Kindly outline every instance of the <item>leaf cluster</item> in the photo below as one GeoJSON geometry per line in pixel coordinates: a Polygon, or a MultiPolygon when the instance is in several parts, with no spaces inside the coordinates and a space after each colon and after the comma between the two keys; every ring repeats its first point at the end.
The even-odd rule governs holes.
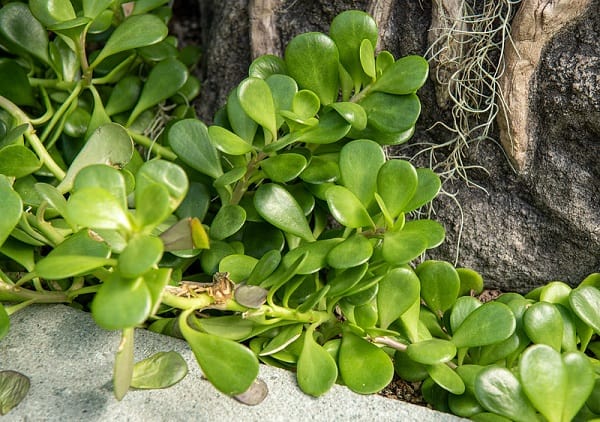
{"type": "Polygon", "coordinates": [[[2,59],[19,77],[20,90],[0,85],[1,120],[7,129],[0,139],[0,196],[0,253],[8,259],[0,261],[0,300],[15,304],[0,308],[0,337],[8,332],[10,314],[32,303],[64,302],[90,310],[98,326],[123,333],[115,361],[114,392],[120,400],[130,388],[161,388],[179,381],[188,369],[174,354],[159,354],[133,365],[134,328],[144,326],[154,331],[182,337],[188,342],[206,378],[220,391],[253,405],[264,398],[266,386],[257,379],[260,362],[295,370],[301,390],[318,397],[338,382],[363,395],[380,391],[397,375],[411,381],[423,381],[423,394],[436,408],[476,419],[544,417],[553,421],[598,414],[593,397],[598,396],[598,335],[600,328],[598,279],[594,275],[575,289],[555,282],[525,297],[509,294],[485,304],[471,295],[484,289],[481,276],[470,269],[457,268],[446,262],[420,259],[424,252],[439,245],[446,235],[443,226],[414,212],[434,199],[441,187],[440,178],[430,169],[418,169],[405,160],[387,160],[384,146],[409,140],[421,108],[416,93],[428,77],[427,61],[415,55],[396,59],[386,50],[376,54],[377,28],[371,16],[359,11],[346,11],[334,19],[329,32],[297,35],[287,46],[284,57],[266,56],[257,58],[209,127],[196,118],[188,103],[199,86],[187,68],[194,63],[167,35],[165,23],[170,12],[164,1],[139,0],[127,14],[118,1],[11,2],[1,9],[0,41],[6,52],[2,59]],[[543,377],[561,381],[540,383],[543,377]]]}

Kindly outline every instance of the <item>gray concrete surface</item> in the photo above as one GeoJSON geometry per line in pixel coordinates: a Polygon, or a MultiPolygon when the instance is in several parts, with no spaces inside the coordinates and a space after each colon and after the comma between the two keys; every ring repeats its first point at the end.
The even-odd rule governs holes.
{"type": "Polygon", "coordinates": [[[457,421],[455,417],[406,403],[377,396],[364,396],[353,393],[346,388],[337,385],[321,398],[313,398],[301,393],[291,372],[261,365],[260,376],[269,386],[269,397],[259,405],[252,407],[243,405],[217,391],[205,380],[191,352],[185,342],[143,330],[136,330],[135,359],[139,360],[159,351],[175,350],[182,354],[188,363],[189,373],[179,384],[164,390],[130,391],[120,403],[114,398],[111,388],[112,363],[119,340],[119,334],[98,329],[89,315],[62,305],[36,305],[12,315],[10,332],[0,343],[0,370],[16,370],[30,377],[31,388],[27,397],[7,415],[0,417],[0,421],[173,421],[355,421],[366,420],[389,421],[457,421]]]}

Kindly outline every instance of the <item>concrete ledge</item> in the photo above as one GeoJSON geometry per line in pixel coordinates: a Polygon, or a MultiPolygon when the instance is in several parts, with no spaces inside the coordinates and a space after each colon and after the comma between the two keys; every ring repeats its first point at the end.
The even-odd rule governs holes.
{"type": "Polygon", "coordinates": [[[112,364],[120,336],[118,332],[108,332],[96,327],[90,315],[62,305],[35,305],[12,316],[10,333],[0,343],[0,370],[16,370],[31,378],[31,390],[22,403],[1,419],[5,421],[156,421],[221,420],[268,421],[339,420],[458,421],[456,417],[376,395],[363,396],[337,385],[328,393],[317,399],[304,395],[297,386],[293,373],[262,365],[260,376],[269,386],[269,396],[262,404],[252,407],[243,405],[217,391],[203,378],[193,355],[184,341],[141,330],[136,331],[135,361],[160,351],[174,350],[180,353],[188,363],[189,373],[179,384],[164,390],[130,391],[120,403],[114,398],[111,388],[112,364]]]}

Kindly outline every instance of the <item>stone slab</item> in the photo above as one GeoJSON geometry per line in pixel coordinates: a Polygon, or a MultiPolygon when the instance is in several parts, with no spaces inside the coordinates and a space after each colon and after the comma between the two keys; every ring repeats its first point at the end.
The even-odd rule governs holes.
{"type": "Polygon", "coordinates": [[[0,370],[17,370],[31,379],[31,388],[27,397],[1,420],[6,421],[205,421],[354,421],[367,420],[390,421],[458,421],[456,417],[421,407],[375,395],[363,396],[337,385],[320,398],[313,398],[301,393],[291,372],[261,365],[260,376],[269,386],[269,395],[261,404],[252,407],[243,405],[219,392],[204,379],[191,351],[184,341],[142,330],[136,330],[135,355],[136,362],[159,351],[175,350],[180,353],[188,363],[189,373],[179,384],[164,390],[131,390],[120,403],[113,397],[111,381],[113,359],[120,337],[119,333],[104,331],[95,325],[90,315],[62,305],[36,305],[12,315],[10,333],[0,341],[0,370]]]}

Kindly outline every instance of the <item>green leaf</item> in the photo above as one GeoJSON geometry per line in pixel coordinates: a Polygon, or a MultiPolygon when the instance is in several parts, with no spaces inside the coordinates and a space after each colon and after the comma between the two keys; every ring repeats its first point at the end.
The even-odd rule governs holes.
{"type": "Polygon", "coordinates": [[[196,170],[213,178],[216,179],[223,174],[219,154],[210,139],[206,125],[197,119],[185,119],[177,122],[171,127],[168,134],[169,144],[181,160],[196,170]]]}
{"type": "Polygon", "coordinates": [[[302,324],[293,324],[281,328],[274,337],[267,342],[263,347],[259,355],[262,356],[267,356],[272,355],[284,349],[292,343],[296,341],[302,335],[303,329],[302,324]]]}
{"type": "Polygon", "coordinates": [[[249,276],[247,282],[248,285],[258,285],[268,277],[276,270],[279,265],[281,261],[281,254],[279,250],[270,250],[263,254],[260,258],[256,265],[249,276]]]}
{"type": "Polygon", "coordinates": [[[334,18],[331,24],[329,32],[330,37],[334,40],[339,50],[340,61],[344,68],[350,75],[356,88],[359,87],[364,78],[363,66],[361,64],[361,45],[365,39],[370,42],[372,48],[377,45],[378,31],[376,22],[370,15],[364,12],[355,10],[342,12],[334,18]]]}
{"type": "Polygon", "coordinates": [[[419,99],[415,94],[405,95],[400,96],[378,92],[372,92],[361,100],[359,102],[366,112],[368,120],[368,124],[377,130],[384,132],[402,132],[407,130],[414,126],[420,114],[421,106],[419,99]]]}
{"type": "Polygon", "coordinates": [[[476,377],[474,385],[475,395],[480,404],[488,411],[504,416],[512,420],[521,422],[528,422],[537,420],[536,413],[524,392],[522,387],[519,381],[511,371],[505,368],[490,366],[480,371],[476,377]]]}
{"type": "Polygon", "coordinates": [[[572,420],[591,395],[594,388],[595,382],[598,378],[594,376],[594,370],[588,357],[583,353],[574,351],[562,355],[562,362],[565,367],[567,375],[567,385],[562,416],[562,421],[568,421],[572,420]]]}
{"type": "Polygon", "coordinates": [[[258,261],[256,258],[242,254],[232,254],[222,259],[219,264],[219,272],[225,272],[230,273],[230,279],[238,283],[247,279],[252,272],[258,261]]]}
{"type": "Polygon", "coordinates": [[[300,178],[307,183],[316,184],[321,184],[336,181],[340,175],[339,167],[336,160],[333,160],[318,156],[313,156],[310,161],[309,165],[304,169],[300,175],[300,178]]]}
{"type": "MultiPolygon", "coordinates": [[[[141,113],[172,96],[184,85],[188,78],[188,71],[185,65],[172,57],[161,61],[152,68],[143,86],[139,99],[128,120],[127,126],[131,126],[141,113]]],[[[115,32],[121,27],[119,25],[115,32]]]]}
{"type": "Polygon", "coordinates": [[[139,76],[135,75],[126,75],[116,83],[112,91],[105,106],[105,112],[110,116],[130,110],[135,106],[138,101],[142,86],[142,82],[139,76]]]}
{"type": "Polygon", "coordinates": [[[395,61],[394,57],[389,51],[383,50],[377,55],[376,60],[376,67],[377,75],[380,76],[388,67],[392,65],[395,61]]]}
{"type": "Polygon", "coordinates": [[[243,340],[251,335],[254,327],[255,327],[255,323],[247,319],[246,320],[240,314],[236,315],[214,316],[208,318],[198,318],[192,317],[195,325],[196,326],[206,333],[237,341],[243,340]]]}
{"type": "Polygon", "coordinates": [[[47,31],[37,19],[32,14],[27,4],[16,2],[5,4],[0,10],[0,43],[12,52],[19,55],[32,56],[47,64],[51,63],[48,55],[49,47],[49,41],[47,31]]]}
{"type": "Polygon", "coordinates": [[[418,363],[429,365],[435,365],[447,362],[455,357],[457,350],[455,345],[449,341],[446,340],[433,338],[408,345],[406,351],[409,358],[418,363]]]}
{"type": "Polygon", "coordinates": [[[237,87],[232,90],[228,97],[226,106],[227,120],[234,132],[248,143],[252,145],[258,126],[258,124],[246,114],[241,105],[237,87]]]}
{"type": "Polygon", "coordinates": [[[411,55],[399,59],[394,63],[388,66],[383,73],[372,86],[372,90],[383,92],[390,94],[403,95],[414,93],[426,82],[428,75],[428,61],[421,56],[411,55]]]}
{"type": "Polygon", "coordinates": [[[309,329],[304,337],[303,346],[297,364],[297,379],[299,387],[307,394],[317,397],[325,393],[332,387],[336,380],[338,375],[337,364],[330,354],[321,346],[317,344],[313,337],[313,330],[309,329]]]}
{"type": "Polygon", "coordinates": [[[241,107],[250,118],[269,131],[273,139],[277,139],[277,126],[275,112],[275,106],[269,85],[262,79],[250,77],[241,82],[238,86],[237,91],[241,107]]]}
{"type": "Polygon", "coordinates": [[[99,235],[91,230],[80,230],[67,238],[48,253],[47,257],[55,257],[64,256],[69,257],[82,256],[104,258],[110,257],[111,253],[111,248],[99,235]]]}
{"type": "Polygon", "coordinates": [[[426,240],[428,249],[436,247],[443,243],[445,236],[445,229],[440,223],[434,220],[422,219],[417,220],[407,221],[402,228],[402,232],[406,234],[420,237],[426,240]]]}
{"type": "Polygon", "coordinates": [[[307,166],[307,160],[303,155],[294,153],[286,153],[284,154],[276,155],[261,162],[261,167],[269,179],[275,182],[284,183],[295,179],[307,166]]]}
{"type": "Polygon", "coordinates": [[[94,19],[100,15],[104,11],[112,4],[113,0],[84,0],[82,1],[84,16],[94,19]]]}
{"type": "Polygon", "coordinates": [[[353,129],[361,131],[365,129],[367,125],[367,116],[365,110],[358,104],[350,102],[336,102],[331,104],[331,108],[332,108],[342,117],[349,123],[351,124],[353,129]]]}
{"type": "Polygon", "coordinates": [[[577,288],[572,291],[569,296],[569,301],[572,309],[579,318],[589,326],[598,334],[600,334],[600,289],[597,288],[591,285],[585,285],[577,288]]]}
{"type": "Polygon", "coordinates": [[[208,129],[208,133],[211,139],[219,150],[227,154],[234,155],[243,155],[253,150],[252,145],[234,133],[226,129],[219,126],[210,126],[208,129]]]}
{"type": "Polygon", "coordinates": [[[179,319],[180,330],[192,349],[205,377],[220,391],[228,395],[234,395],[244,393],[252,384],[258,375],[259,365],[256,356],[246,347],[233,341],[216,336],[199,332],[191,328],[187,323],[187,319],[194,310],[190,310],[182,313],[179,319]]]}
{"type": "Polygon", "coordinates": [[[302,120],[309,119],[317,114],[320,108],[320,100],[318,96],[312,91],[304,89],[297,92],[294,96],[292,100],[292,109],[295,114],[302,120]]]}
{"type": "Polygon", "coordinates": [[[123,209],[127,209],[127,195],[124,176],[116,168],[102,164],[93,164],[86,167],[82,168],[75,178],[73,186],[73,192],[87,188],[102,188],[111,193],[119,203],[123,209]]]}
{"type": "Polygon", "coordinates": [[[30,382],[29,378],[20,373],[15,371],[6,370],[4,371],[0,371],[0,416],[6,415],[12,409],[18,405],[26,396],[29,391],[30,386],[30,382]]]}
{"type": "Polygon", "coordinates": [[[373,253],[373,247],[370,241],[364,236],[357,234],[355,234],[337,245],[327,254],[327,262],[332,268],[341,269],[346,269],[360,265],[368,261],[371,257],[373,253]]]}
{"type": "Polygon", "coordinates": [[[0,253],[8,257],[12,260],[23,266],[29,272],[33,271],[35,265],[34,256],[34,251],[33,247],[10,237],[11,238],[6,239],[2,245],[0,245],[0,253]]]}
{"type": "MultiPolygon", "coordinates": [[[[145,191],[148,186],[159,184],[167,189],[169,196],[169,208],[172,213],[181,203],[187,194],[188,188],[188,179],[185,171],[179,166],[168,161],[156,159],[144,163],[139,169],[136,174],[136,194],[141,194],[145,191]]],[[[136,195],[136,205],[145,203],[136,195]]]]}
{"type": "Polygon", "coordinates": [[[297,260],[306,253],[307,255],[303,262],[295,271],[296,274],[312,274],[326,267],[327,263],[327,256],[334,247],[342,242],[342,239],[338,238],[328,239],[318,240],[313,242],[305,243],[292,250],[285,255],[282,262],[283,266],[287,268],[292,268],[297,260]]]}
{"type": "Polygon", "coordinates": [[[139,233],[130,239],[126,247],[118,259],[118,270],[121,276],[125,278],[134,278],[142,275],[152,268],[155,268],[162,257],[163,251],[163,244],[160,238],[153,236],[139,233]]]}
{"type": "Polygon", "coordinates": [[[266,54],[268,55],[263,55],[257,58],[250,64],[249,69],[249,76],[263,79],[267,79],[271,76],[280,74],[282,75],[286,75],[286,69],[285,62],[280,57],[273,55],[266,54]]]}
{"type": "Polygon", "coordinates": [[[35,273],[40,277],[51,280],[63,279],[75,276],[87,274],[94,270],[113,263],[114,261],[106,258],[82,255],[64,255],[47,257],[37,262],[35,269],[35,273]]]}
{"type": "Polygon", "coordinates": [[[274,226],[284,231],[299,237],[309,242],[314,241],[314,237],[308,223],[303,211],[298,203],[292,195],[284,188],[277,184],[270,183],[259,186],[254,196],[254,204],[257,211],[265,220],[274,226]]]}
{"type": "Polygon", "coordinates": [[[4,243],[21,218],[21,214],[23,210],[23,204],[20,196],[14,191],[8,178],[4,175],[0,175],[0,197],[3,199],[0,202],[0,215],[3,215],[0,219],[0,246],[4,243]]]}
{"type": "Polygon", "coordinates": [[[135,219],[140,227],[148,231],[160,224],[171,214],[172,208],[170,205],[170,196],[166,186],[155,183],[150,183],[142,189],[141,187],[136,190],[135,195],[136,208],[135,219]]]}
{"type": "Polygon", "coordinates": [[[316,93],[323,105],[328,105],[336,100],[338,93],[338,69],[339,57],[338,50],[333,40],[323,33],[309,32],[297,36],[290,41],[285,50],[285,62],[289,73],[298,83],[301,88],[310,90],[316,93]]]}
{"type": "Polygon", "coordinates": [[[544,415],[549,422],[561,422],[568,385],[568,375],[564,366],[559,352],[546,345],[535,345],[528,348],[522,355],[519,364],[519,373],[523,389],[529,399],[537,410],[544,415]]]}
{"type": "Polygon", "coordinates": [[[477,308],[466,317],[461,325],[455,330],[451,341],[459,348],[466,348],[483,346],[500,342],[507,339],[514,333],[516,326],[516,321],[514,315],[508,306],[499,302],[488,302],[477,308]]]}
{"type": "Polygon", "coordinates": [[[80,226],[85,227],[101,229],[122,229],[129,230],[131,226],[128,213],[124,209],[120,201],[110,192],[103,188],[87,187],[79,190],[71,195],[68,201],[68,213],[70,221],[80,226]]]}
{"type": "Polygon", "coordinates": [[[523,316],[523,327],[525,332],[534,344],[547,344],[560,353],[563,336],[563,320],[560,312],[555,305],[547,302],[537,302],[528,307],[523,316]]]}
{"type": "Polygon", "coordinates": [[[474,270],[466,268],[456,268],[457,272],[460,278],[460,287],[459,296],[469,295],[473,293],[480,294],[483,290],[484,286],[484,282],[482,276],[474,270]]]}
{"type": "Polygon", "coordinates": [[[116,28],[107,41],[105,45],[93,62],[90,67],[94,68],[107,57],[121,52],[154,44],[163,40],[168,35],[168,29],[164,22],[156,15],[148,14],[130,16],[126,19],[116,28]]]}
{"type": "Polygon", "coordinates": [[[188,369],[186,361],[182,358],[180,354],[174,351],[167,352],[159,352],[135,364],[133,370],[133,375],[131,381],[131,387],[139,389],[156,389],[167,388],[178,383],[187,375],[188,369]]]}
{"type": "Polygon", "coordinates": [[[417,168],[418,184],[415,193],[403,210],[405,212],[409,212],[417,209],[431,201],[437,196],[441,188],[441,182],[438,175],[430,169],[426,168],[417,168]]]}
{"type": "Polygon", "coordinates": [[[421,296],[429,308],[437,314],[442,313],[452,307],[457,298],[460,285],[460,280],[454,267],[449,263],[442,261],[429,260],[418,265],[415,271],[421,282],[421,296]]]}
{"type": "Polygon", "coordinates": [[[360,60],[362,68],[366,75],[374,79],[375,79],[376,75],[376,67],[374,55],[374,45],[367,39],[363,39],[360,45],[360,60]]]}
{"type": "Polygon", "coordinates": [[[288,76],[283,74],[273,74],[266,78],[266,81],[269,86],[272,95],[276,113],[277,125],[279,127],[283,124],[284,120],[280,113],[283,110],[292,110],[293,106],[292,106],[295,96],[298,91],[298,88],[295,80],[288,76]]]}
{"type": "Polygon", "coordinates": [[[214,218],[210,228],[210,237],[218,240],[222,240],[236,233],[242,227],[246,221],[246,212],[240,205],[226,205],[221,207],[214,218]]]}
{"type": "Polygon", "coordinates": [[[365,207],[369,207],[374,198],[374,194],[377,187],[377,177],[379,170],[385,162],[385,154],[382,147],[374,141],[366,140],[356,140],[350,142],[344,146],[340,152],[339,164],[342,184],[354,194],[361,202],[365,207]]]}
{"type": "Polygon", "coordinates": [[[460,395],[464,393],[465,389],[464,383],[458,374],[447,365],[443,363],[427,366],[427,370],[432,379],[440,386],[444,389],[456,395],[460,395]]]}
{"type": "Polygon", "coordinates": [[[347,329],[343,334],[338,359],[338,364],[341,376],[345,384],[353,391],[362,394],[370,394],[378,392],[390,383],[393,377],[394,371],[394,367],[390,358],[382,349],[358,336],[347,329]]]}
{"type": "Polygon", "coordinates": [[[400,267],[390,270],[380,282],[377,297],[377,305],[379,316],[379,327],[386,329],[412,306],[414,303],[419,301],[420,287],[420,283],[418,278],[412,269],[400,267]]]}
{"type": "Polygon", "coordinates": [[[126,394],[130,386],[133,373],[134,363],[134,330],[131,326],[123,329],[120,343],[115,358],[113,370],[113,391],[116,399],[120,401],[126,394]]]}
{"type": "Polygon", "coordinates": [[[460,296],[456,301],[451,311],[450,318],[450,328],[452,333],[456,331],[462,324],[469,314],[471,314],[475,309],[479,308],[483,304],[477,298],[469,296],[460,296]]]}
{"type": "Polygon", "coordinates": [[[133,155],[133,142],[125,129],[120,125],[113,123],[108,123],[97,128],[74,159],[69,168],[64,179],[57,187],[62,192],[68,192],[72,188],[74,179],[79,171],[83,168],[93,164],[103,164],[120,168],[124,167],[131,159],[133,155]]]}
{"type": "Polygon", "coordinates": [[[170,0],[137,0],[134,4],[132,14],[141,14],[149,12],[163,5],[167,4],[170,0]]]}
{"type": "Polygon", "coordinates": [[[76,14],[70,1],[71,0],[29,0],[29,7],[31,12],[43,25],[47,27],[63,22],[69,21],[76,18],[76,14]]]}
{"type": "Polygon", "coordinates": [[[33,91],[26,72],[24,68],[20,66],[17,62],[13,60],[6,59],[0,62],[0,94],[19,106],[31,106],[35,105],[35,99],[33,95],[33,91]]]}
{"type": "Polygon", "coordinates": [[[386,162],[381,166],[377,175],[377,192],[381,197],[392,218],[396,218],[406,207],[417,190],[418,182],[418,175],[417,171],[413,165],[407,161],[394,159],[386,162]]]}
{"type": "Polygon", "coordinates": [[[143,278],[131,279],[124,279],[113,273],[113,275],[104,282],[96,294],[91,305],[92,315],[98,326],[107,330],[124,329],[141,324],[148,318],[152,308],[152,296],[143,278]]]}
{"type": "Polygon", "coordinates": [[[374,227],[375,225],[362,202],[348,189],[342,186],[335,185],[328,188],[325,194],[328,206],[334,218],[341,224],[350,228],[357,228],[370,226],[374,227]]]}
{"type": "Polygon", "coordinates": [[[422,254],[428,248],[428,242],[425,237],[417,233],[401,231],[391,232],[393,231],[389,231],[384,234],[383,249],[382,248],[383,257],[387,262],[393,265],[400,265],[408,263],[422,254]]]}

